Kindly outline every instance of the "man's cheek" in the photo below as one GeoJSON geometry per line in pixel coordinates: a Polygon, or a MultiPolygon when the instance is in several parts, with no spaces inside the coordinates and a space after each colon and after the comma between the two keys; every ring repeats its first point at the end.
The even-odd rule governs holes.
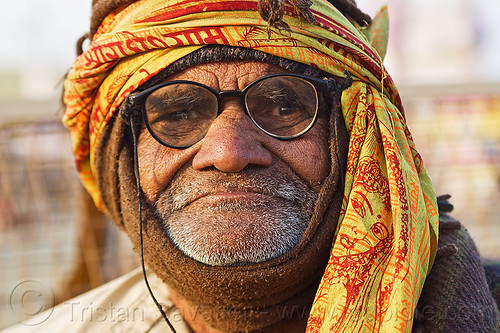
{"type": "Polygon", "coordinates": [[[296,143],[298,147],[294,150],[299,153],[293,155],[289,155],[285,162],[302,178],[308,181],[315,190],[318,191],[329,172],[331,163],[330,160],[330,155],[327,144],[325,140],[315,141],[312,139],[300,143],[296,143]]]}
{"type": "Polygon", "coordinates": [[[162,170],[161,166],[162,162],[158,158],[157,150],[145,149],[141,147],[138,153],[140,180],[142,189],[146,195],[147,198],[152,201],[155,201],[162,189],[165,177],[165,173],[160,170],[162,170]]]}
{"type": "Polygon", "coordinates": [[[192,158],[189,153],[190,149],[178,150],[166,147],[156,142],[154,143],[149,143],[139,148],[138,154],[140,170],[141,186],[148,199],[153,202],[157,200],[159,195],[164,191],[178,172],[189,163],[192,158]]]}

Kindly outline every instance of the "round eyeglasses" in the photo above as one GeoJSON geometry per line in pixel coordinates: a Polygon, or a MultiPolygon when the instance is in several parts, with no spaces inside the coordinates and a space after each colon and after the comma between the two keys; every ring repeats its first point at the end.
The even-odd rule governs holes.
{"type": "Polygon", "coordinates": [[[246,114],[260,130],[277,139],[286,140],[296,138],[304,134],[313,127],[317,119],[320,101],[324,93],[328,88],[328,81],[290,73],[268,75],[260,78],[241,90],[217,91],[200,83],[184,80],[172,81],[159,84],[141,92],[130,95],[127,99],[131,105],[140,107],[147,127],[152,136],[163,145],[173,148],[187,148],[204,138],[214,120],[222,113],[222,99],[226,97],[235,97],[240,98],[246,114]]]}

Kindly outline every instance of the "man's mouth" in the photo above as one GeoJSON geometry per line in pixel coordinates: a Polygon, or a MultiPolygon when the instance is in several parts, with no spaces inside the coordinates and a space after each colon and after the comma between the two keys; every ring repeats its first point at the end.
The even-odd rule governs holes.
{"type": "Polygon", "coordinates": [[[228,174],[213,170],[198,171],[188,168],[176,176],[156,201],[156,207],[160,209],[164,215],[178,212],[198,201],[206,201],[237,204],[239,200],[241,204],[247,203],[254,206],[256,202],[277,201],[294,205],[313,205],[317,198],[313,190],[308,183],[296,176],[292,171],[278,163],[273,169],[249,168],[240,173],[228,174]]]}
{"type": "Polygon", "coordinates": [[[243,191],[235,191],[233,192],[216,192],[205,195],[197,199],[198,200],[203,198],[207,199],[220,200],[231,200],[250,199],[256,196],[261,196],[265,194],[255,192],[243,191]]]}
{"type": "MultiPolygon", "coordinates": [[[[198,196],[192,200],[191,200],[185,205],[187,206],[197,201],[201,200],[205,202],[208,201],[218,202],[219,201],[246,201],[258,199],[262,199],[263,196],[270,197],[277,197],[269,193],[264,193],[260,191],[244,189],[240,189],[236,190],[217,190],[208,192],[198,196]]],[[[283,198],[279,198],[282,199],[287,199],[283,198]]]]}
{"type": "Polygon", "coordinates": [[[173,206],[175,211],[179,211],[195,203],[215,204],[223,202],[239,202],[243,203],[248,202],[248,203],[259,200],[261,201],[265,198],[269,199],[270,198],[285,200],[290,202],[294,202],[286,197],[265,190],[254,188],[228,188],[206,189],[207,190],[199,189],[194,193],[188,194],[176,199],[173,206]]]}

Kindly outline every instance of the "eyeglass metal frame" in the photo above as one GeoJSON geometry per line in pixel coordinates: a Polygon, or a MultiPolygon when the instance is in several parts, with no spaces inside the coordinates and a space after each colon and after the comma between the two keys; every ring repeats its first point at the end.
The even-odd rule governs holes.
{"type": "Polygon", "coordinates": [[[301,136],[308,132],[315,124],[321,109],[320,104],[320,95],[328,91],[328,81],[333,79],[326,80],[292,73],[279,73],[265,76],[254,81],[247,86],[242,90],[233,90],[217,91],[210,87],[198,82],[186,80],[180,80],[170,81],[158,84],[138,93],[134,93],[128,96],[128,101],[131,105],[140,107],[145,124],[148,130],[155,140],[164,145],[171,148],[184,149],[189,147],[195,144],[204,138],[204,135],[191,144],[183,146],[178,146],[166,143],[156,134],[149,124],[145,103],[148,97],[157,90],[166,86],[177,84],[192,84],[207,89],[216,97],[218,106],[217,113],[214,120],[223,112],[222,103],[223,98],[234,97],[240,98],[245,113],[260,130],[270,136],[280,140],[290,140],[301,136]],[[282,136],[271,133],[260,126],[252,116],[248,109],[247,103],[245,98],[248,91],[255,85],[264,80],[275,77],[284,77],[284,76],[300,78],[306,81],[314,87],[316,94],[316,109],[311,123],[303,130],[297,134],[290,136],[282,136]]]}

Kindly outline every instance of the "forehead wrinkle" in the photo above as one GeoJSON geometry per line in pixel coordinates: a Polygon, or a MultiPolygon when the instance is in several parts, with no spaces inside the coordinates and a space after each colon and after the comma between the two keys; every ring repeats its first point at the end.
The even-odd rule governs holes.
{"type": "Polygon", "coordinates": [[[289,71],[279,66],[264,62],[260,63],[266,67],[262,68],[251,67],[251,70],[241,68],[244,66],[239,66],[237,76],[238,86],[240,90],[246,88],[249,84],[258,79],[264,76],[277,73],[288,73],[289,71]],[[252,74],[253,78],[249,78],[252,74]],[[256,75],[258,71],[259,75],[256,75]]]}
{"type": "Polygon", "coordinates": [[[214,89],[219,90],[220,88],[220,84],[218,76],[215,70],[215,69],[210,66],[208,67],[197,67],[194,69],[195,73],[194,78],[193,76],[192,81],[202,83],[214,89]],[[202,75],[197,75],[196,72],[200,72],[201,74],[202,75]]]}
{"type": "Polygon", "coordinates": [[[171,75],[164,81],[167,82],[178,80],[186,80],[195,82],[200,83],[215,89],[218,89],[219,85],[219,81],[214,69],[210,67],[202,66],[193,66],[171,75]]]}
{"type": "MultiPolygon", "coordinates": [[[[205,78],[202,83],[218,91],[225,90],[233,90],[238,89],[236,81],[238,80],[238,70],[242,65],[234,66],[229,66],[232,62],[226,62],[214,63],[216,62],[204,64],[207,66],[197,67],[196,71],[203,73],[203,78],[205,78]],[[233,70],[235,66],[237,69],[233,70]],[[227,68],[230,67],[231,71],[227,68]]],[[[194,76],[193,81],[199,82],[200,80],[198,75],[194,76]]]]}
{"type": "Polygon", "coordinates": [[[245,88],[254,81],[264,76],[276,73],[284,73],[289,71],[277,65],[265,62],[245,61],[226,61],[206,63],[187,68],[168,77],[165,81],[170,81],[182,79],[198,82],[206,85],[218,91],[225,90],[241,90],[245,88]]]}

